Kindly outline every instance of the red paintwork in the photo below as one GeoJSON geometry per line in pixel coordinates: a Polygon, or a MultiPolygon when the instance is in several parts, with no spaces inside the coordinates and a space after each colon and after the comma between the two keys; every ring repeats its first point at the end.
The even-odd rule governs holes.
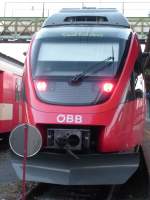
{"type": "MultiPolygon", "coordinates": [[[[38,124],[59,124],[56,120],[56,116],[61,113],[62,114],[81,114],[83,117],[83,121],[82,125],[98,126],[97,125],[104,127],[99,134],[99,141],[98,150],[102,152],[108,152],[125,151],[129,150],[142,142],[143,136],[143,131],[145,115],[145,99],[138,99],[134,101],[127,103],[123,103],[122,100],[124,96],[125,90],[128,84],[134,65],[135,61],[138,56],[140,46],[137,39],[136,34],[133,33],[129,50],[128,54],[123,71],[117,83],[109,100],[108,100],[102,104],[90,106],[64,106],[52,105],[46,104],[42,102],[37,98],[35,93],[34,84],[31,77],[30,66],[31,43],[28,54],[26,59],[24,77],[23,77],[25,84],[26,95],[27,101],[23,103],[23,123],[27,122],[32,124],[38,126],[38,124]]],[[[46,132],[42,131],[43,139],[46,137],[46,132]]],[[[74,125],[76,124],[70,123],[69,124],[74,125]]]]}
{"type": "MultiPolygon", "coordinates": [[[[21,112],[19,115],[19,113],[21,110],[21,106],[18,100],[16,100],[16,80],[21,78],[20,76],[10,72],[7,72],[7,68],[6,71],[0,71],[0,104],[7,104],[12,105],[12,119],[6,120],[0,118],[0,133],[4,133],[9,132],[18,124],[20,119],[19,119],[21,116],[21,112]]],[[[3,115],[8,115],[8,111],[7,111],[3,113],[5,114],[3,115]]]]}

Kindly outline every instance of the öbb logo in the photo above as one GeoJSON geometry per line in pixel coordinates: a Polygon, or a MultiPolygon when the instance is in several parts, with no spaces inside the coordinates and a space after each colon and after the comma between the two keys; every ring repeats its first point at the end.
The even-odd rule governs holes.
{"type": "Polygon", "coordinates": [[[70,123],[81,124],[83,122],[82,117],[81,115],[77,115],[67,114],[61,114],[57,115],[57,119],[56,117],[58,123],[70,123]]]}

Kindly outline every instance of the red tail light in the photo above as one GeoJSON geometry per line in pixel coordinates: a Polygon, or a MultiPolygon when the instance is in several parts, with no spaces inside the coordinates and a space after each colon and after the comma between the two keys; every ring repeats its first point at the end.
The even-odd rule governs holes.
{"type": "Polygon", "coordinates": [[[47,85],[46,81],[35,81],[35,84],[36,88],[39,92],[43,92],[46,91],[47,87],[47,85]]]}
{"type": "Polygon", "coordinates": [[[103,91],[107,93],[113,92],[112,91],[114,87],[114,84],[110,82],[105,82],[103,85],[103,91]]]}

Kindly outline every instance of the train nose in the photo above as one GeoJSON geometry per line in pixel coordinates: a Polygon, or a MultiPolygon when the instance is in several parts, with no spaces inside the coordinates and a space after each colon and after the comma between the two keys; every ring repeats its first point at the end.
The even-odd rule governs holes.
{"type": "Polygon", "coordinates": [[[24,157],[26,152],[26,154],[27,157],[31,157],[37,154],[40,150],[42,146],[42,137],[38,129],[35,127],[28,124],[22,124],[13,129],[13,130],[10,135],[9,140],[9,144],[12,151],[17,155],[21,157],[24,157]]]}

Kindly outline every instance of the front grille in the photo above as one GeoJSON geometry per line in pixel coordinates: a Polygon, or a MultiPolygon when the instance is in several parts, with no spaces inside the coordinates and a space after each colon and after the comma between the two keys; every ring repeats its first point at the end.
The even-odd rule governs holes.
{"type": "Polygon", "coordinates": [[[52,81],[47,81],[48,87],[47,85],[47,90],[44,92],[38,92],[40,91],[36,90],[37,95],[41,101],[52,104],[65,105],[89,105],[96,104],[102,95],[102,94],[98,85],[97,82],[93,81],[85,81],[78,84],[71,85],[68,81],[64,81],[62,80],[58,81],[50,80],[52,81]]]}

